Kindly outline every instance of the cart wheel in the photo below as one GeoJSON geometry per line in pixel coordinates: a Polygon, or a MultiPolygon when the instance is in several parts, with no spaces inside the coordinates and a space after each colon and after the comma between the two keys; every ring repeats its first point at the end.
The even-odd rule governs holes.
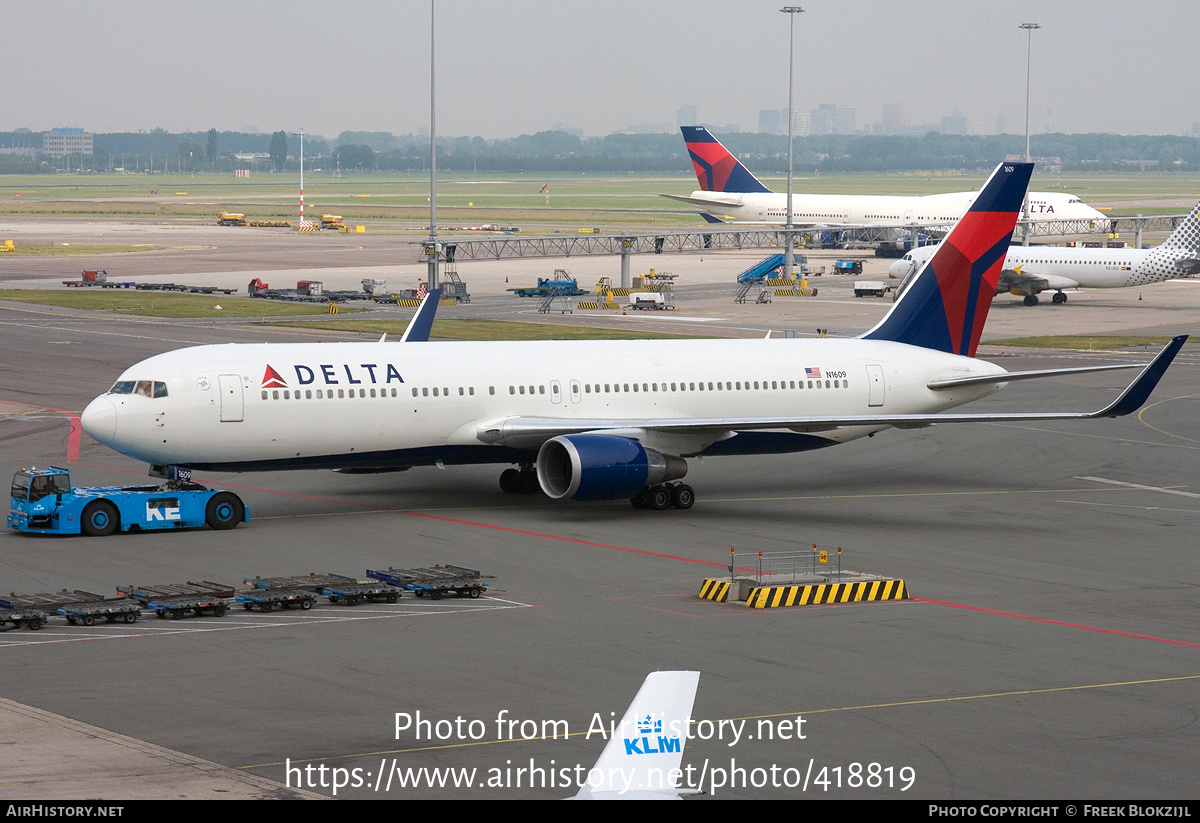
{"type": "Polygon", "coordinates": [[[115,505],[104,499],[94,501],[86,506],[81,516],[81,528],[86,535],[93,536],[108,536],[115,533],[119,528],[120,524],[119,513],[115,505]]]}
{"type": "Polygon", "coordinates": [[[260,604],[260,610],[263,612],[270,612],[272,609],[272,604],[269,602],[264,602],[260,604]]]}
{"type": "Polygon", "coordinates": [[[442,591],[435,589],[430,592],[431,599],[436,600],[440,600],[442,597],[442,591]]]}
{"type": "Polygon", "coordinates": [[[253,604],[251,603],[243,603],[243,608],[246,610],[252,610],[253,608],[253,604]]]}
{"type": "Polygon", "coordinates": [[[392,592],[387,594],[386,598],[386,602],[391,603],[396,603],[399,598],[398,593],[392,592]]]}
{"type": "Polygon", "coordinates": [[[75,625],[77,621],[75,617],[73,616],[67,616],[67,620],[69,624],[74,625],[75,625]]]}
{"type": "Polygon", "coordinates": [[[228,492],[222,492],[213,496],[209,501],[206,508],[206,524],[216,530],[227,530],[233,528],[244,519],[244,503],[235,495],[228,492]]]}
{"type": "Polygon", "coordinates": [[[420,590],[418,589],[415,593],[417,597],[422,597],[426,594],[424,590],[420,590]]]}
{"type": "Polygon", "coordinates": [[[138,618],[138,612],[128,612],[124,614],[124,622],[128,624],[134,623],[138,618]]]}
{"type": "Polygon", "coordinates": [[[39,630],[42,626],[42,619],[39,617],[33,617],[27,621],[26,625],[29,630],[34,631],[39,630]]]}
{"type": "Polygon", "coordinates": [[[159,609],[155,611],[158,618],[166,618],[166,609],[159,609]]]}
{"type": "Polygon", "coordinates": [[[473,588],[469,590],[469,596],[474,599],[480,597],[482,591],[478,588],[473,588]]]}
{"type": "Polygon", "coordinates": [[[328,598],[331,604],[332,603],[337,603],[339,599],[339,597],[335,595],[329,595],[328,598]]]}
{"type": "Polygon", "coordinates": [[[94,615],[87,614],[83,614],[80,618],[81,623],[86,626],[90,626],[94,625],[95,619],[94,615]]]}
{"type": "Polygon", "coordinates": [[[170,612],[172,619],[182,619],[184,615],[184,609],[175,609],[170,612]]]}
{"type": "Polygon", "coordinates": [[[213,608],[212,612],[215,617],[223,617],[226,613],[226,605],[220,605],[213,608]]]}
{"type": "Polygon", "coordinates": [[[302,610],[307,610],[312,609],[313,601],[309,599],[301,600],[300,606],[302,610]]]}
{"type": "Polygon", "coordinates": [[[348,606],[356,606],[359,602],[359,598],[356,596],[352,596],[345,599],[348,606]]]}

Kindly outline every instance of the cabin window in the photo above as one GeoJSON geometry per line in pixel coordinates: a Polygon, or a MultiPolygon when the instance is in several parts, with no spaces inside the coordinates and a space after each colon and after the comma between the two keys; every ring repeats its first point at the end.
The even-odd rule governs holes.
{"type": "Polygon", "coordinates": [[[417,397],[419,396],[419,392],[418,388],[414,387],[413,389],[412,387],[412,395],[413,397],[417,397]]]}
{"type": "Polygon", "coordinates": [[[489,386],[489,395],[494,395],[495,393],[495,387],[493,386],[489,386]]]}
{"type": "Polygon", "coordinates": [[[520,394],[523,395],[525,394],[525,386],[523,385],[519,387],[520,389],[520,394]]]}
{"type": "Polygon", "coordinates": [[[468,388],[468,393],[470,396],[474,396],[474,388],[473,386],[468,388]]]}
{"type": "Polygon", "coordinates": [[[279,399],[279,391],[277,390],[273,390],[272,393],[272,399],[277,400],[279,399]]]}
{"type": "Polygon", "coordinates": [[[261,399],[266,400],[268,399],[268,392],[264,389],[261,393],[261,399]]]}
{"type": "Polygon", "coordinates": [[[310,390],[306,390],[305,393],[305,399],[312,399],[312,391],[310,390]]]}
{"type": "Polygon", "coordinates": [[[370,388],[370,397],[374,398],[374,397],[378,396],[376,394],[376,389],[372,388],[371,390],[370,388]]]}
{"type": "Polygon", "coordinates": [[[545,386],[538,386],[538,394],[540,395],[544,395],[545,393],[545,386]]]}
{"type": "Polygon", "coordinates": [[[510,395],[515,395],[516,393],[515,387],[510,385],[509,389],[510,391],[510,395]]]}

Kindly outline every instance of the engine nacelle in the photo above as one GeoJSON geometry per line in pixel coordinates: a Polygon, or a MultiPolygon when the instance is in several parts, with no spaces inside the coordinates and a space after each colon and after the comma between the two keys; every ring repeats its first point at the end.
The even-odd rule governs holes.
{"type": "Polygon", "coordinates": [[[686,461],[679,457],[662,454],[645,448],[635,439],[620,436],[596,434],[576,434],[556,437],[545,442],[539,450],[536,466],[538,481],[543,491],[552,499],[603,500],[630,498],[644,487],[684,477],[687,471],[686,461]]]}

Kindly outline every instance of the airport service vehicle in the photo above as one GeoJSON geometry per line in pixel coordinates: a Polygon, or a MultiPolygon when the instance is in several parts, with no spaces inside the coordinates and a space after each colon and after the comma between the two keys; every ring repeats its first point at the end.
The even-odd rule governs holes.
{"type": "Polygon", "coordinates": [[[833,273],[846,275],[861,274],[863,268],[861,260],[838,260],[834,262],[833,273]]]}
{"type": "Polygon", "coordinates": [[[231,529],[247,519],[245,506],[238,496],[228,491],[208,489],[199,484],[176,480],[153,486],[103,487],[71,487],[68,469],[50,467],[21,469],[13,477],[7,526],[15,531],[43,534],[84,534],[92,536],[107,536],[119,531],[194,528],[206,525],[218,530],[231,529]]]}
{"type": "Polygon", "coordinates": [[[634,292],[629,294],[629,308],[636,310],[670,310],[675,308],[672,292],[634,292]]]}
{"type": "Polygon", "coordinates": [[[322,214],[320,218],[320,224],[323,229],[335,229],[344,224],[343,216],[331,214],[322,214]]]}
{"type": "Polygon", "coordinates": [[[1093,419],[1131,414],[1145,402],[1187,337],[1174,338],[1118,397],[1096,412],[950,413],[951,409],[992,394],[1013,381],[1119,368],[1107,366],[1013,372],[974,358],[1033,164],[1000,164],[974,203],[883,319],[857,339],[622,340],[616,341],[429,342],[438,291],[432,289],[400,342],[209,345],[162,353],[130,367],[80,414],[83,430],[98,441],[168,474],[171,466],[217,471],[257,471],[325,468],[360,473],[472,464],[516,464],[500,475],[503,492],[541,491],[555,500],[627,500],[642,509],[689,508],[695,500],[692,488],[682,484],[691,457],[793,453],[832,446],[885,431],[955,423],[1093,419]],[[164,387],[148,396],[129,389],[145,383],[164,387]]]}
{"type": "MultiPolygon", "coordinates": [[[[763,184],[704,127],[682,126],[681,130],[701,188],[687,196],[667,194],[663,196],[701,207],[704,215],[728,215],[736,221],[775,224],[786,223],[787,194],[773,192],[763,184]]],[[[792,225],[805,228],[814,227],[952,225],[975,200],[975,191],[921,196],[792,194],[792,225]]],[[[1059,220],[1083,221],[1106,227],[1109,219],[1073,194],[1028,192],[1029,217],[1032,221],[1059,220]]]]}
{"type": "Polygon", "coordinates": [[[566,272],[562,270],[556,270],[554,278],[539,278],[536,287],[511,288],[507,290],[519,297],[574,296],[588,294],[585,290],[579,288],[577,280],[573,278],[568,277],[566,272]]]}
{"type": "Polygon", "coordinates": [[[242,213],[230,213],[222,211],[217,214],[217,226],[246,226],[247,222],[246,215],[242,213]]]}
{"type": "MultiPolygon", "coordinates": [[[[1086,288],[1121,288],[1139,286],[1181,277],[1191,277],[1200,272],[1200,202],[1162,244],[1150,249],[1036,246],[1011,246],[1007,251],[1002,272],[996,286],[996,294],[1010,293],[1022,297],[1027,307],[1039,304],[1038,293],[1053,290],[1052,303],[1060,304],[1068,301],[1063,289],[1086,288]]],[[[903,282],[915,274],[934,253],[936,245],[911,250],[889,267],[890,274],[903,282]]]]}
{"type": "Polygon", "coordinates": [[[854,293],[855,297],[884,297],[892,288],[886,283],[881,281],[854,281],[854,293]]]}

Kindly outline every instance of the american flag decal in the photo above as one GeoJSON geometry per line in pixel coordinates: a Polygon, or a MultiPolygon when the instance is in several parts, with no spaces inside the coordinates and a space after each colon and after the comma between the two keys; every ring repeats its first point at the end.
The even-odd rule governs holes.
{"type": "Polygon", "coordinates": [[[821,372],[819,368],[809,367],[804,370],[808,378],[819,379],[821,378],[821,372]]]}

